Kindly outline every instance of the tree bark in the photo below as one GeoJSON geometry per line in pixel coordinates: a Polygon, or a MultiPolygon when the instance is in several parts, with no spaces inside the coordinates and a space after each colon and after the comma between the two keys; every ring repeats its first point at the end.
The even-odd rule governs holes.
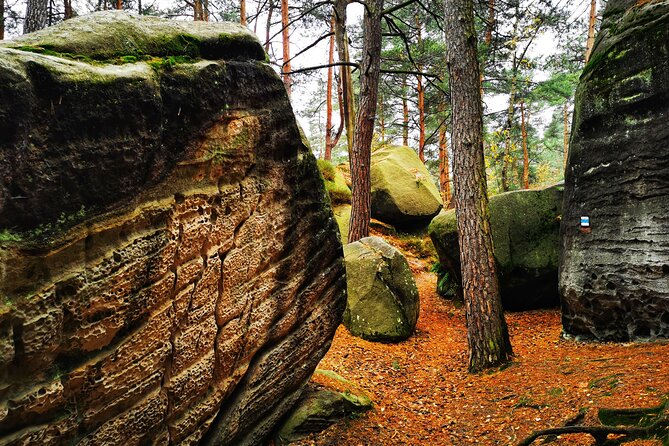
{"type": "Polygon", "coordinates": [[[448,148],[448,143],[446,133],[446,127],[444,123],[439,131],[439,177],[443,208],[448,210],[451,206],[451,194],[448,148]]]}
{"type": "Polygon", "coordinates": [[[0,0],[0,40],[4,40],[5,29],[5,25],[4,4],[4,0],[0,0]]]}
{"type": "Polygon", "coordinates": [[[568,158],[569,144],[569,121],[568,106],[568,102],[565,102],[563,109],[563,170],[566,170],[567,162],[568,158]]]}
{"type": "Polygon", "coordinates": [[[407,80],[405,75],[402,80],[402,94],[403,116],[403,146],[408,146],[409,122],[409,113],[407,95],[407,80]]]}
{"type": "Polygon", "coordinates": [[[290,56],[289,33],[288,25],[289,21],[288,0],[281,0],[282,32],[283,60],[282,70],[283,74],[282,76],[285,87],[289,97],[291,96],[291,75],[288,73],[291,71],[290,56]]]}
{"type": "Polygon", "coordinates": [[[483,140],[482,105],[480,93],[480,72],[477,55],[477,45],[474,24],[472,0],[446,0],[446,35],[452,110],[452,132],[454,187],[454,196],[459,236],[463,291],[466,312],[469,352],[469,371],[474,372],[506,362],[513,355],[501,302],[492,243],[483,151],[483,140]]]}
{"type": "MultiPolygon", "coordinates": [[[[422,163],[425,163],[424,147],[425,145],[425,100],[424,89],[422,83],[422,75],[418,74],[417,77],[417,93],[419,117],[419,146],[418,151],[419,157],[422,163]]],[[[415,13],[415,22],[417,29],[417,39],[419,47],[422,52],[422,31],[421,33],[422,26],[420,20],[419,15],[415,13]]],[[[422,72],[423,67],[420,63],[416,65],[417,71],[422,72]]]]}
{"type": "Polygon", "coordinates": [[[334,61],[334,32],[335,20],[334,13],[331,22],[331,32],[333,33],[330,37],[329,48],[328,69],[327,76],[326,99],[326,117],[325,140],[325,148],[324,159],[329,161],[331,160],[332,146],[332,100],[333,72],[334,68],[332,65],[334,61]]]}
{"type": "MultiPolygon", "coordinates": [[[[350,155],[353,149],[353,144],[355,129],[355,115],[354,98],[351,66],[342,66],[340,69],[340,74],[342,86],[343,110],[344,116],[348,149],[350,155]]],[[[348,43],[348,38],[346,28],[346,18],[347,20],[346,7],[349,0],[335,0],[334,6],[335,16],[335,37],[337,48],[339,61],[345,63],[350,62],[348,43]]]]}
{"type": "Polygon", "coordinates": [[[26,8],[26,17],[24,23],[24,34],[30,33],[45,28],[48,20],[48,5],[47,0],[28,0],[26,8]]]}
{"type": "Polygon", "coordinates": [[[266,53],[269,53],[270,45],[270,37],[271,21],[274,9],[274,5],[273,0],[269,0],[269,6],[267,19],[266,24],[266,38],[264,48],[266,53]]]}
{"type": "Polygon", "coordinates": [[[527,136],[525,114],[524,102],[522,99],[520,104],[521,108],[521,128],[523,151],[523,189],[529,189],[529,156],[527,142],[527,136]]]}
{"type": "Polygon", "coordinates": [[[589,21],[588,34],[586,43],[585,62],[587,64],[590,58],[591,53],[594,45],[595,34],[596,12],[596,0],[591,0],[590,8],[589,21]]]}
{"type": "Polygon", "coordinates": [[[352,150],[350,156],[350,165],[352,185],[351,215],[349,229],[349,244],[369,235],[369,224],[371,208],[371,180],[370,176],[371,146],[378,100],[378,88],[380,73],[381,37],[381,17],[383,10],[383,0],[367,0],[363,23],[363,42],[362,59],[360,67],[360,91],[355,133],[352,150]]]}
{"type": "Polygon", "coordinates": [[[116,2],[115,9],[120,10],[123,8],[122,0],[116,0],[116,2]]]}
{"type": "Polygon", "coordinates": [[[247,24],[246,2],[246,1],[247,0],[240,0],[240,23],[242,26],[246,26],[247,24]]]}

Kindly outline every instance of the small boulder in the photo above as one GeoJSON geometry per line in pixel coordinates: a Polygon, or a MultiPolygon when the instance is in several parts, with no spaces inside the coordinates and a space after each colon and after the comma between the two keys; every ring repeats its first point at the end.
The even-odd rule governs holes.
{"type": "MultiPolygon", "coordinates": [[[[497,195],[490,198],[490,211],[494,250],[494,254],[497,264],[503,305],[505,309],[517,311],[557,306],[559,302],[557,282],[558,272],[559,228],[562,209],[563,186],[559,184],[544,189],[515,191],[497,195]]],[[[441,212],[432,222],[429,227],[429,233],[439,256],[440,268],[455,282],[461,294],[461,277],[458,236],[455,209],[441,212]]],[[[443,289],[449,288],[447,284],[439,281],[443,289]]]]}
{"type": "Polygon", "coordinates": [[[400,252],[379,237],[366,237],[356,242],[345,245],[344,249],[347,277],[348,300],[343,323],[353,335],[371,341],[396,342],[406,339],[414,332],[419,312],[419,294],[412,273],[406,260],[400,252]]]}
{"type": "Polygon", "coordinates": [[[427,225],[433,217],[437,215],[442,206],[440,194],[428,171],[413,149],[403,146],[383,146],[377,148],[372,152],[371,173],[372,217],[402,229],[409,229],[427,225]]]}
{"type": "Polygon", "coordinates": [[[301,398],[290,413],[279,427],[276,436],[276,443],[281,444],[291,443],[306,437],[312,433],[318,433],[343,418],[366,411],[372,408],[372,402],[361,390],[341,376],[332,371],[326,370],[317,370],[301,398]]]}
{"type": "Polygon", "coordinates": [[[328,161],[318,159],[318,166],[323,177],[325,187],[329,195],[332,204],[350,203],[351,199],[351,191],[342,172],[339,168],[334,166],[328,161]]]}

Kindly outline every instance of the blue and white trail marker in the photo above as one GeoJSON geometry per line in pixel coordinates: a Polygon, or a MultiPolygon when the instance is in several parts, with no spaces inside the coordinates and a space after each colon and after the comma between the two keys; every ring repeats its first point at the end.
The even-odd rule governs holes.
{"type": "Polygon", "coordinates": [[[588,216],[581,216],[580,219],[580,227],[583,228],[589,228],[590,226],[590,217],[588,216]]]}

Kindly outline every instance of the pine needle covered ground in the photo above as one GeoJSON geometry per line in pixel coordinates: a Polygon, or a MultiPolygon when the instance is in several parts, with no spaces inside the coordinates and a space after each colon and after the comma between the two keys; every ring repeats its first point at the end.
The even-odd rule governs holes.
{"type": "MultiPolygon", "coordinates": [[[[404,342],[397,344],[379,344],[352,337],[343,326],[339,327],[331,349],[319,365],[320,369],[332,370],[360,386],[374,401],[375,409],[357,417],[344,420],[298,443],[304,445],[514,445],[535,430],[560,426],[584,412],[583,423],[596,424],[597,407],[639,407],[656,406],[669,391],[669,343],[581,343],[562,339],[559,309],[506,314],[515,356],[509,367],[471,376],[467,371],[466,335],[464,309],[438,296],[435,291],[436,276],[428,271],[430,261],[406,253],[415,275],[421,298],[421,311],[416,334],[404,342]]],[[[561,435],[551,445],[592,445],[595,441],[586,434],[561,435]]],[[[637,446],[662,444],[655,440],[638,441],[626,444],[637,446]]],[[[403,241],[385,236],[391,244],[401,247],[403,241]]],[[[533,444],[543,444],[541,438],[533,444]]]]}

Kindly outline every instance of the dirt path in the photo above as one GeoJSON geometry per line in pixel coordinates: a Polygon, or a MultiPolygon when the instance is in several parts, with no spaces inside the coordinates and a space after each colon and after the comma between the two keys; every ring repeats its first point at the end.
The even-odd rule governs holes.
{"type": "MultiPolygon", "coordinates": [[[[466,338],[464,310],[436,295],[435,288],[436,277],[416,260],[411,259],[421,298],[421,311],[416,334],[403,343],[391,345],[368,342],[351,336],[342,325],[338,330],[332,347],[318,368],[332,370],[361,386],[375,402],[375,409],[355,419],[344,420],[298,445],[512,445],[534,430],[558,426],[578,413],[580,408],[590,408],[587,417],[594,417],[596,407],[637,407],[657,405],[663,395],[669,393],[669,343],[641,344],[586,344],[562,339],[559,310],[549,310],[506,314],[516,358],[505,370],[473,375],[466,373],[466,338]]],[[[593,445],[589,436],[570,435],[559,438],[554,445],[593,445]]],[[[660,444],[654,441],[636,441],[635,446],[660,444]]]]}

